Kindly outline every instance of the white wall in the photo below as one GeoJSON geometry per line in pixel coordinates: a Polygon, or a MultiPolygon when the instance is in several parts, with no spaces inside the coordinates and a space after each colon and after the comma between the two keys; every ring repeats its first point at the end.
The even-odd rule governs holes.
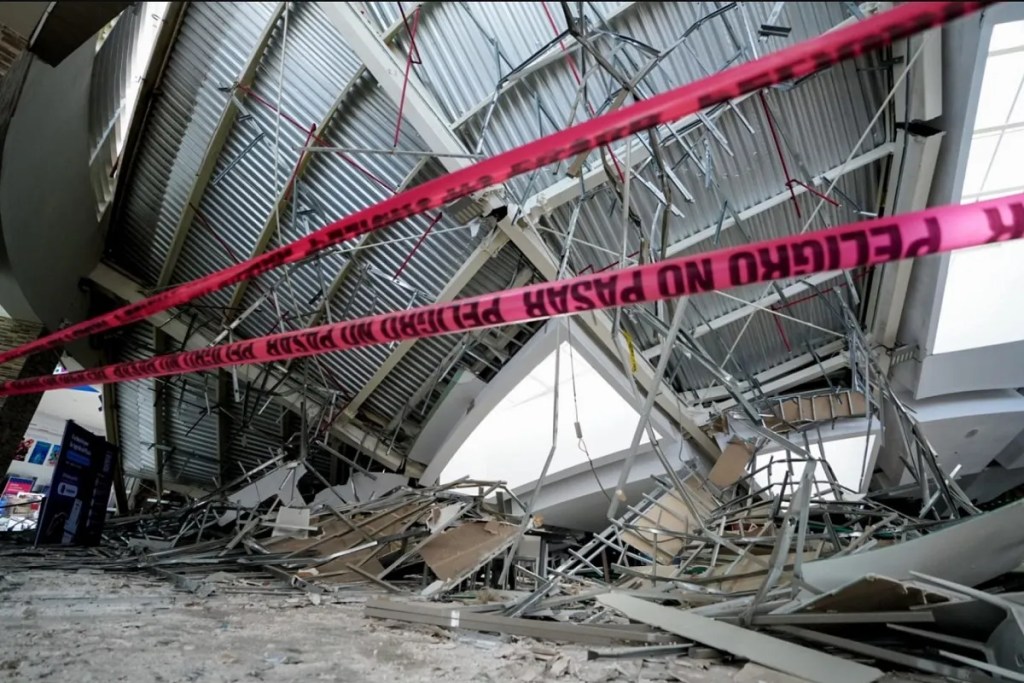
{"type": "MultiPolygon", "coordinates": [[[[62,439],[67,420],[72,420],[84,428],[100,436],[106,436],[104,414],[100,410],[101,404],[100,393],[66,389],[45,392],[25,434],[25,438],[32,439],[36,442],[43,442],[59,445],[62,439]]],[[[49,484],[54,469],[52,464],[35,464],[24,461],[13,461],[7,474],[36,477],[38,484],[49,484]]]]}

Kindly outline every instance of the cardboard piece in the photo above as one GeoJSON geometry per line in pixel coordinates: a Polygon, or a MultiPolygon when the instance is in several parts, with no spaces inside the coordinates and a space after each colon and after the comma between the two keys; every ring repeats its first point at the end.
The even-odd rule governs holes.
{"type": "Polygon", "coordinates": [[[735,483],[745,474],[746,468],[753,456],[754,451],[752,447],[743,440],[734,440],[728,444],[710,471],[708,478],[713,484],[721,489],[727,488],[735,483]]]}

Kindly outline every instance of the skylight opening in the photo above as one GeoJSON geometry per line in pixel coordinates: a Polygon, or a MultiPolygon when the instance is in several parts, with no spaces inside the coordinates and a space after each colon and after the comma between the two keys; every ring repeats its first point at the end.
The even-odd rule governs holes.
{"type": "MultiPolygon", "coordinates": [[[[447,483],[465,476],[483,480],[504,480],[511,489],[538,479],[552,444],[552,419],[554,404],[555,353],[553,352],[531,371],[482,421],[454,455],[440,476],[440,483],[447,483]]],[[[549,476],[587,461],[587,453],[594,460],[628,448],[640,415],[577,350],[570,350],[569,342],[562,342],[557,351],[561,356],[558,415],[558,438],[549,476]],[[577,410],[582,438],[578,440],[576,430],[577,410]],[[573,385],[573,370],[575,374],[575,397],[573,385]]],[[[641,443],[648,443],[645,433],[641,443]]]]}
{"type": "MultiPolygon", "coordinates": [[[[995,25],[991,37],[960,200],[966,204],[1024,192],[1024,181],[1020,172],[1020,159],[1024,158],[1024,20],[995,25]]],[[[1018,296],[1024,286],[1024,242],[1011,241],[957,251],[950,254],[934,345],[932,352],[938,354],[1015,342],[1024,340],[1024,308],[1007,301],[1007,297],[1018,296]]]]}

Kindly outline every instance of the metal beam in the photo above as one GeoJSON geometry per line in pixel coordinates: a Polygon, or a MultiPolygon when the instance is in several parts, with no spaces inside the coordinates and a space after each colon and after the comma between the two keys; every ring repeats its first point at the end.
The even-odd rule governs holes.
{"type": "MultiPolygon", "coordinates": [[[[776,290],[760,299],[702,324],[691,332],[694,338],[698,338],[727,325],[742,319],[764,308],[768,308],[782,300],[782,296],[776,290]]],[[[812,275],[800,281],[791,284],[782,289],[782,293],[788,298],[814,289],[814,287],[837,277],[841,273],[834,271],[812,275]]]]}
{"type": "MultiPolygon", "coordinates": [[[[826,186],[837,178],[889,157],[895,150],[895,143],[886,143],[851,160],[849,164],[837,166],[814,178],[811,184],[816,187],[826,186]]],[[[736,222],[732,215],[727,215],[720,226],[716,223],[705,227],[697,232],[674,243],[666,250],[666,257],[674,256],[734,226],[736,222]]],[[[794,184],[792,190],[787,189],[738,213],[740,221],[747,220],[759,214],[790,201],[792,196],[798,196],[808,191],[803,185],[794,184]]]]}
{"type": "MultiPolygon", "coordinates": [[[[522,211],[533,219],[550,214],[562,206],[575,200],[583,193],[589,192],[599,187],[609,180],[603,164],[583,173],[582,178],[566,177],[537,193],[523,203],[522,211]]],[[[625,166],[625,160],[629,159],[629,164],[623,170],[636,167],[648,160],[651,155],[648,146],[634,136],[613,151],[621,166],[625,166]]],[[[674,132],[678,132],[701,121],[702,114],[691,114],[661,129],[674,132]]],[[[878,12],[883,3],[869,2],[859,6],[865,16],[870,16],[878,12]]],[[[824,33],[829,33],[855,23],[860,20],[853,17],[849,17],[824,33]]],[[[728,101],[733,109],[757,93],[749,93],[728,101]]],[[[672,137],[667,135],[666,142],[672,137]]]]}
{"type": "MultiPolygon", "coordinates": [[[[157,283],[158,288],[165,287],[170,281],[194,217],[195,211],[200,205],[206,189],[211,179],[221,152],[235,121],[239,110],[236,100],[232,95],[228,95],[225,107],[210,139],[179,219],[173,233],[172,242],[157,283]]],[[[285,10],[287,2],[279,2],[275,7],[268,22],[237,79],[236,86],[249,87],[255,79],[257,68],[274,33],[276,25],[285,10]]]]}
{"type": "MultiPolygon", "coordinates": [[[[342,425],[335,421],[331,429],[333,434],[361,450],[385,466],[397,470],[405,465],[405,472],[412,477],[418,477],[422,472],[422,466],[394,453],[380,439],[351,423],[342,425]]],[[[144,287],[102,263],[88,276],[90,280],[108,292],[130,303],[140,300],[145,297],[144,287]]],[[[161,333],[183,345],[183,350],[194,350],[210,347],[211,341],[201,334],[190,330],[186,324],[165,311],[147,318],[161,333]]],[[[305,409],[311,417],[322,406],[312,397],[304,397],[298,392],[283,388],[275,397],[277,401],[293,411],[300,413],[305,409]]],[[[237,365],[239,379],[247,383],[254,383],[260,380],[260,368],[255,365],[237,365]]],[[[283,373],[280,368],[272,368],[271,373],[279,380],[283,373]]]]}
{"type": "MultiPolygon", "coordinates": [[[[787,390],[849,366],[849,354],[844,351],[813,365],[761,384],[760,390],[765,394],[770,394],[787,390]]],[[[731,398],[712,405],[711,414],[718,414],[737,405],[737,401],[731,398]]],[[[742,394],[747,399],[757,398],[754,391],[747,391],[742,394]]]]}
{"type": "MultiPolygon", "coordinates": [[[[518,73],[515,78],[503,84],[498,91],[499,97],[510,89],[525,81],[526,77],[555,63],[562,63],[572,51],[580,47],[579,41],[573,36],[568,36],[562,42],[562,46],[537,60],[518,73]]],[[[492,93],[469,108],[452,125],[453,130],[457,130],[474,117],[489,106],[495,95],[492,93]]],[[[609,24],[629,12],[640,3],[629,1],[618,4],[615,9],[603,16],[603,20],[609,24]]]]}
{"type": "MultiPolygon", "coordinates": [[[[492,232],[474,251],[437,296],[435,302],[440,304],[454,300],[481,268],[508,243],[509,238],[503,231],[498,230],[492,232]]],[[[345,408],[343,418],[349,420],[354,419],[358,410],[389,374],[416,344],[417,340],[407,340],[399,343],[384,362],[378,367],[374,374],[345,408]]],[[[525,282],[513,283],[513,286],[523,286],[525,282]]]]}
{"type": "MultiPolygon", "coordinates": [[[[795,372],[804,370],[812,365],[820,370],[817,364],[819,359],[827,359],[844,348],[846,342],[838,340],[824,345],[814,350],[814,353],[806,353],[774,367],[755,375],[758,385],[763,387],[769,382],[782,378],[795,372]]],[[[697,399],[700,403],[728,399],[730,395],[727,389],[721,386],[715,386],[694,391],[697,399]]],[[[738,387],[745,388],[747,381],[737,378],[736,383],[738,387]]]]}

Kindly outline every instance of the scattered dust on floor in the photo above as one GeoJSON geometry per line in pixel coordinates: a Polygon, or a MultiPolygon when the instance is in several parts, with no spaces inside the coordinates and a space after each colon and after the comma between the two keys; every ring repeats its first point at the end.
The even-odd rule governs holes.
{"type": "Polygon", "coordinates": [[[217,592],[203,599],[177,589],[169,582],[142,574],[112,574],[85,570],[77,571],[27,571],[0,577],[0,622],[5,630],[0,645],[0,680],[14,683],[47,681],[160,683],[254,681],[364,681],[372,683],[414,683],[430,681],[673,681],[688,683],[723,683],[731,681],[737,668],[684,658],[663,658],[650,663],[635,659],[586,661],[586,647],[559,645],[557,658],[540,659],[533,651],[550,651],[553,644],[365,618],[362,602],[377,595],[353,591],[324,596],[317,606],[303,593],[262,594],[217,592]]]}

